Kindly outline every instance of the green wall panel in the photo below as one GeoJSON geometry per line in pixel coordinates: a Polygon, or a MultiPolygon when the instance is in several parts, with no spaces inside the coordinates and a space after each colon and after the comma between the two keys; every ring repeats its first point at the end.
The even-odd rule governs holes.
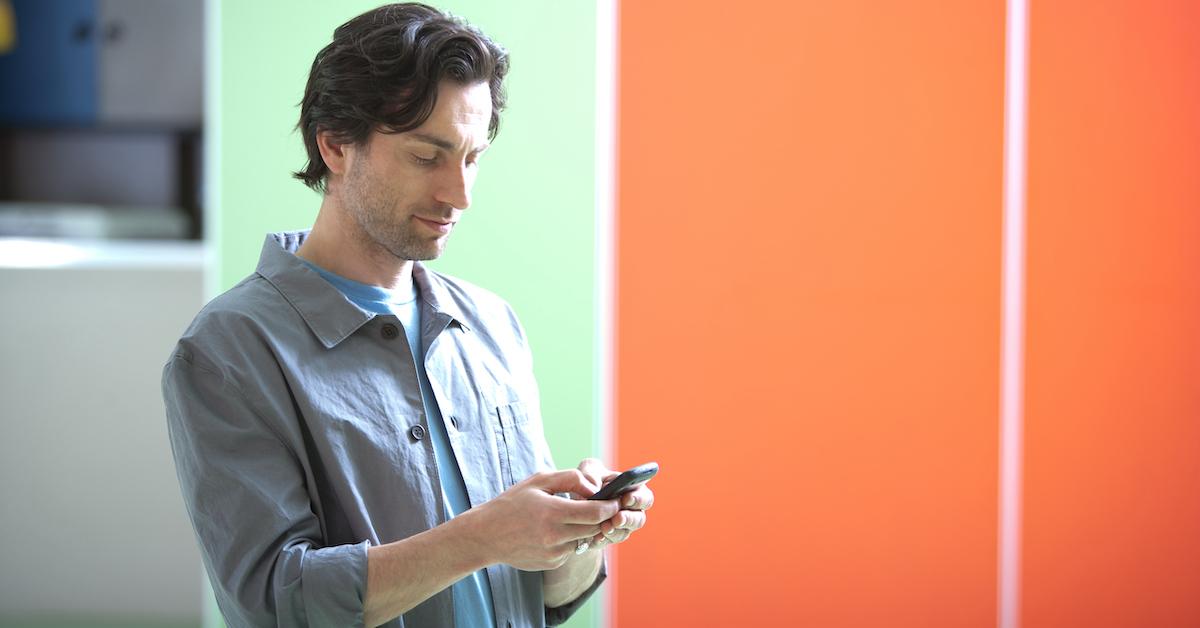
{"type": "MultiPolygon", "coordinates": [[[[581,458],[598,453],[594,242],[595,10],[594,2],[458,0],[437,5],[470,20],[511,51],[508,109],[502,118],[500,134],[482,163],[472,204],[434,267],[497,292],[515,307],[529,333],[541,390],[547,437],[560,467],[573,466],[581,458]]],[[[210,0],[209,57],[209,209],[207,224],[213,254],[210,288],[221,292],[254,270],[264,233],[310,226],[322,199],[289,175],[305,163],[302,142],[294,131],[300,99],[313,55],[329,41],[336,26],[379,3],[353,0],[334,3],[314,0],[210,0]]],[[[579,627],[597,625],[598,607],[595,600],[569,625],[579,627]]]]}

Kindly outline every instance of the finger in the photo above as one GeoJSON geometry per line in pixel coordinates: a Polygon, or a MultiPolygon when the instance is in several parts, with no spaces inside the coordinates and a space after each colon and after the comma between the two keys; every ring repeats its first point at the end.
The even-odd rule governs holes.
{"type": "Polygon", "coordinates": [[[609,544],[617,544],[627,540],[632,533],[630,531],[615,528],[607,534],[601,535],[605,542],[609,544]]]}
{"type": "Polygon", "coordinates": [[[629,510],[622,510],[611,519],[609,521],[615,529],[622,530],[635,531],[644,526],[646,519],[646,515],[643,511],[629,510]]]}
{"type": "Polygon", "coordinates": [[[612,472],[599,460],[594,458],[586,458],[580,462],[577,468],[592,482],[598,486],[604,482],[604,478],[612,472]]]}
{"type": "Polygon", "coordinates": [[[585,525],[567,524],[558,527],[551,531],[542,541],[543,545],[549,549],[571,546],[573,549],[579,541],[589,541],[603,534],[599,525],[585,525]]]}
{"type": "Polygon", "coordinates": [[[618,543],[626,539],[630,533],[626,531],[622,531],[614,529],[606,533],[597,534],[590,543],[592,547],[600,548],[606,545],[618,543]]]}
{"type": "Polygon", "coordinates": [[[581,540],[589,540],[599,535],[602,535],[602,529],[600,525],[573,524],[566,524],[562,529],[563,534],[560,538],[559,543],[566,543],[581,540]]]}
{"type": "Polygon", "coordinates": [[[639,529],[645,524],[645,515],[639,511],[622,511],[611,520],[601,524],[601,536],[606,539],[608,543],[615,544],[623,542],[629,538],[635,530],[639,529]]]}
{"type": "Polygon", "coordinates": [[[620,508],[615,500],[559,500],[562,502],[555,505],[559,512],[560,520],[565,523],[599,525],[603,522],[610,519],[618,513],[620,508]]]}
{"type": "Polygon", "coordinates": [[[591,496],[600,486],[593,482],[582,472],[578,469],[567,469],[558,471],[536,474],[529,479],[532,485],[548,493],[554,494],[559,493],[572,493],[583,496],[591,496]]]}
{"type": "Polygon", "coordinates": [[[647,510],[652,507],[654,500],[654,495],[652,490],[644,485],[622,496],[621,502],[623,508],[633,510],[647,510]]]}
{"type": "Polygon", "coordinates": [[[606,520],[600,524],[600,535],[609,535],[615,528],[611,520],[606,520]]]}

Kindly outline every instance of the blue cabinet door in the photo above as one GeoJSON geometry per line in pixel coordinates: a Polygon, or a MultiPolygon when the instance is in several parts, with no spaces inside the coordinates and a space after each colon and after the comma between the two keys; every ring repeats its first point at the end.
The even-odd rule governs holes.
{"type": "Polygon", "coordinates": [[[98,31],[96,0],[12,0],[16,29],[16,46],[6,54],[0,55],[0,124],[8,126],[80,124],[89,125],[96,121],[98,97],[98,50],[100,35],[98,31]]]}

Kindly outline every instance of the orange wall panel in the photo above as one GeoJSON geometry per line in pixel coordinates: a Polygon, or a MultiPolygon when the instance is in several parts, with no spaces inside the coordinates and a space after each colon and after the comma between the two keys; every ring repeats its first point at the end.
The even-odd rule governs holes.
{"type": "Polygon", "coordinates": [[[1180,1],[1126,2],[1032,2],[1029,147],[1028,302],[1023,627],[1200,626],[1200,3],[1180,1]]]}
{"type": "Polygon", "coordinates": [[[616,442],[621,466],[657,459],[664,469],[654,483],[659,498],[646,529],[617,551],[615,625],[625,627],[769,625],[858,626],[985,626],[995,622],[1004,22],[1003,2],[638,3],[622,2],[620,19],[616,397],[616,442]]]}

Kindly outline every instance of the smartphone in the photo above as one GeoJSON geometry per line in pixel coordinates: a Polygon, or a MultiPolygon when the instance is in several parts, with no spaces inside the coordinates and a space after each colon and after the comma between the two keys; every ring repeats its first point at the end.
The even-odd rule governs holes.
{"type": "Polygon", "coordinates": [[[648,481],[657,474],[659,467],[656,462],[648,462],[625,471],[606,484],[589,499],[594,500],[612,499],[637,488],[648,481]]]}

